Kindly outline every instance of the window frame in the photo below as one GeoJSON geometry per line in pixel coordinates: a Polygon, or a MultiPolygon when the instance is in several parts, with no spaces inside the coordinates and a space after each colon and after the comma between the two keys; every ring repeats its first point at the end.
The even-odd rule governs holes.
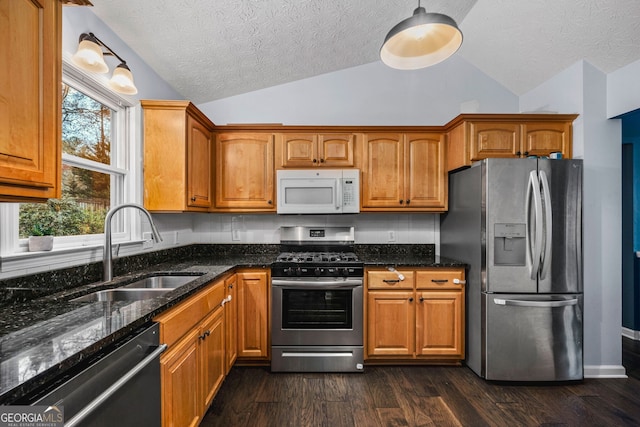
{"type": "MultiPolygon", "coordinates": [[[[73,65],[69,58],[63,57],[62,82],[111,108],[114,112],[112,122],[112,136],[116,143],[111,146],[112,165],[108,165],[63,153],[62,158],[63,163],[70,166],[77,166],[99,172],[120,175],[121,179],[111,176],[111,198],[110,203],[111,207],[124,203],[140,203],[142,192],[141,174],[142,168],[141,131],[140,133],[141,116],[139,104],[136,99],[120,95],[109,89],[103,76],[93,76],[73,65]]],[[[62,263],[67,266],[102,260],[102,252],[99,248],[104,245],[104,233],[96,234],[54,237],[54,249],[50,252],[28,252],[28,239],[18,238],[19,212],[19,203],[5,203],[0,205],[0,279],[11,276],[61,268],[58,264],[62,263]],[[45,266],[42,258],[48,258],[45,266]]],[[[117,213],[113,219],[113,229],[123,231],[113,233],[112,239],[115,244],[126,246],[135,246],[142,241],[142,219],[137,211],[130,209],[117,213]]],[[[136,252],[135,247],[120,251],[120,255],[125,255],[129,252],[136,252]]]]}

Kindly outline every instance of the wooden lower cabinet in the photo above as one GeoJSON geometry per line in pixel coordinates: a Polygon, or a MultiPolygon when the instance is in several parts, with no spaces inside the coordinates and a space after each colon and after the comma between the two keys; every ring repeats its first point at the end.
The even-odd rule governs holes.
{"type": "Polygon", "coordinates": [[[226,373],[228,374],[236,360],[238,351],[237,326],[238,298],[237,300],[237,275],[233,274],[232,276],[225,280],[225,293],[227,300],[225,307],[225,366],[226,373]]]}
{"type": "Polygon", "coordinates": [[[154,319],[160,326],[160,342],[165,343],[170,347],[160,358],[162,392],[162,426],[169,427],[195,426],[199,424],[224,380],[227,371],[225,342],[226,336],[225,323],[226,311],[223,302],[225,298],[225,280],[219,280],[185,301],[154,319]]]}
{"type": "Polygon", "coordinates": [[[269,338],[270,324],[269,304],[270,300],[269,270],[244,270],[237,272],[238,312],[238,323],[237,334],[238,342],[237,354],[239,359],[245,359],[268,360],[270,353],[270,342],[269,338]]]}
{"type": "Polygon", "coordinates": [[[368,269],[366,273],[367,296],[366,301],[366,358],[370,361],[380,360],[389,361],[414,360],[435,361],[461,361],[464,357],[464,269],[431,268],[398,270],[399,275],[386,269],[368,269]]]}

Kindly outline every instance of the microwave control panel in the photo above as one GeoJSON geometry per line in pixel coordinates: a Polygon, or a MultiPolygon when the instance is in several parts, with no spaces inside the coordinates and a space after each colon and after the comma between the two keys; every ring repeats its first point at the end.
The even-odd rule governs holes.
{"type": "Polygon", "coordinates": [[[359,212],[359,195],[360,191],[359,178],[359,170],[355,169],[352,170],[347,169],[343,170],[342,187],[342,213],[355,213],[359,212]]]}

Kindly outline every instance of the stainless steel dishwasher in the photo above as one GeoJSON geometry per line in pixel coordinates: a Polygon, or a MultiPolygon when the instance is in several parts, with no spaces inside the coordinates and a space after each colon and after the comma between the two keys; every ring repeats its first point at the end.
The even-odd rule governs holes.
{"type": "Polygon", "coordinates": [[[153,427],[161,425],[160,355],[166,348],[165,344],[159,346],[159,326],[155,324],[129,338],[126,342],[56,388],[32,403],[34,405],[64,406],[65,427],[76,426],[84,426],[153,427]]]}

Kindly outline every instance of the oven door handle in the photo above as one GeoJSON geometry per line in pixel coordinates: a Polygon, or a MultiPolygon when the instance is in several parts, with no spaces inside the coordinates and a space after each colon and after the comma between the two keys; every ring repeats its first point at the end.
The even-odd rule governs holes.
{"type": "Polygon", "coordinates": [[[307,281],[301,280],[272,279],[272,287],[295,289],[352,289],[363,285],[362,279],[352,279],[318,282],[311,280],[307,281]]]}

